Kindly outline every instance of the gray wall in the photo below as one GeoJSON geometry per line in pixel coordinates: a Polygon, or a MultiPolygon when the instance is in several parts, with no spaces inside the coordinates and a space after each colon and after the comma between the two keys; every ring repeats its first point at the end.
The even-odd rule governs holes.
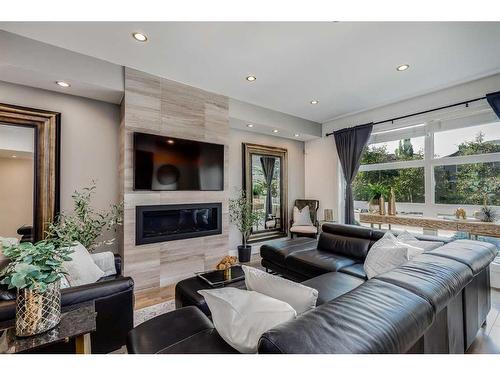
{"type": "Polygon", "coordinates": [[[7,83],[0,81],[0,102],[3,103],[54,111],[61,112],[61,210],[72,210],[71,194],[76,190],[89,185],[94,178],[98,187],[94,202],[96,207],[105,208],[118,201],[119,157],[119,135],[120,109],[118,105],[107,103],[75,96],[67,95],[39,89],[7,83]]]}
{"type": "MultiPolygon", "coordinates": [[[[304,142],[266,135],[233,129],[231,128],[229,138],[229,193],[230,197],[234,196],[236,191],[242,187],[242,143],[248,143],[285,148],[288,150],[288,207],[290,216],[293,206],[294,200],[300,198],[304,198],[305,191],[304,182],[304,142]]],[[[236,251],[236,247],[241,243],[241,236],[234,226],[230,226],[229,239],[230,250],[233,255],[236,251]]],[[[258,252],[261,244],[253,244],[253,252],[258,252]]]]}
{"type": "Polygon", "coordinates": [[[0,158],[0,237],[9,237],[22,238],[17,233],[17,229],[24,225],[32,225],[33,221],[33,176],[34,162],[33,158],[12,158],[8,156],[0,158]]]}

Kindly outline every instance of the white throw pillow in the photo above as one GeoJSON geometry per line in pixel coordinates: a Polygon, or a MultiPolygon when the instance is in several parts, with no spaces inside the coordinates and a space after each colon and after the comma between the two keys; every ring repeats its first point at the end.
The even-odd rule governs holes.
{"type": "Polygon", "coordinates": [[[247,290],[251,291],[255,291],[265,295],[287,303],[299,314],[315,308],[319,292],[315,289],[268,273],[253,267],[242,265],[243,270],[245,274],[245,282],[247,290]]]}
{"type": "Polygon", "coordinates": [[[444,242],[436,241],[428,241],[418,240],[414,235],[407,231],[404,231],[398,235],[397,240],[400,242],[411,245],[411,246],[421,248],[424,252],[433,250],[444,245],[444,242]]]}
{"type": "Polygon", "coordinates": [[[293,212],[293,226],[300,225],[309,225],[309,226],[313,225],[312,221],[311,220],[309,206],[305,206],[302,210],[300,210],[296,207],[294,207],[293,212]]]}
{"type": "Polygon", "coordinates": [[[290,229],[290,231],[294,233],[313,234],[317,233],[317,229],[316,226],[307,225],[293,225],[290,229]]]}
{"type": "Polygon", "coordinates": [[[66,277],[66,276],[63,275],[60,280],[60,288],[63,289],[71,287],[66,277]]]}
{"type": "Polygon", "coordinates": [[[15,245],[19,244],[19,239],[14,237],[0,237],[0,247],[3,242],[7,242],[10,245],[15,245]]]}
{"type": "Polygon", "coordinates": [[[230,345],[241,353],[257,353],[258,342],[262,334],[268,330],[282,323],[292,320],[296,317],[296,311],[287,303],[254,291],[250,291],[229,287],[206,290],[200,290],[199,293],[204,297],[211,312],[214,325],[221,337],[230,345]]]}
{"type": "Polygon", "coordinates": [[[409,260],[408,250],[408,246],[398,242],[392,233],[386,232],[382,238],[373,244],[368,253],[364,265],[364,269],[369,280],[379,274],[384,273],[403,264],[409,260]]]}
{"type": "Polygon", "coordinates": [[[389,231],[388,231],[381,240],[384,239],[385,241],[389,241],[395,245],[398,246],[406,247],[407,248],[407,252],[408,260],[412,259],[414,257],[423,253],[425,249],[421,246],[417,246],[417,244],[415,243],[404,242],[399,240],[399,238],[397,238],[389,231]]]}
{"type": "Polygon", "coordinates": [[[90,254],[84,246],[78,242],[73,246],[70,247],[75,251],[69,255],[72,259],[71,261],[63,262],[63,267],[67,273],[66,278],[72,287],[96,282],[99,279],[104,276],[105,273],[95,264],[90,254]]]}
{"type": "Polygon", "coordinates": [[[116,268],[114,254],[109,251],[105,252],[91,254],[92,259],[97,266],[104,272],[104,277],[109,276],[116,275],[116,268]]]}

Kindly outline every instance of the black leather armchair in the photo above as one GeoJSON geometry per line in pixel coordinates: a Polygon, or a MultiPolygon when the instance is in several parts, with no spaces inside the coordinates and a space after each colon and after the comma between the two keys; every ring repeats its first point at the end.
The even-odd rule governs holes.
{"type": "MultiPolygon", "coordinates": [[[[134,283],[132,278],[122,276],[120,255],[115,255],[116,275],[100,279],[96,283],[67,288],[61,291],[61,303],[63,312],[68,310],[81,303],[94,300],[97,314],[96,319],[97,330],[91,334],[91,341],[92,353],[108,353],[118,349],[125,345],[127,334],[133,327],[134,295],[134,283]]],[[[12,325],[15,318],[16,295],[4,289],[0,291],[0,326],[12,325]]],[[[38,351],[38,353],[74,353],[74,342],[55,344],[38,351]]]]}

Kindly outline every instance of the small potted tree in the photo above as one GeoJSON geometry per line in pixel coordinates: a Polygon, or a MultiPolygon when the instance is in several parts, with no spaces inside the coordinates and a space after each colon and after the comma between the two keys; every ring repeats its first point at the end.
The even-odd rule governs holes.
{"type": "Polygon", "coordinates": [[[60,322],[61,314],[60,281],[63,276],[63,262],[72,260],[69,255],[73,252],[70,246],[57,246],[51,240],[43,240],[34,244],[27,242],[16,244],[3,243],[3,253],[11,262],[0,274],[0,283],[8,285],[9,289],[17,288],[16,312],[16,335],[22,337],[34,335],[47,331],[54,327],[60,322]]]}
{"type": "Polygon", "coordinates": [[[376,182],[375,184],[368,184],[367,188],[368,192],[370,198],[368,203],[370,212],[377,212],[377,211],[381,214],[385,214],[385,200],[389,194],[389,189],[385,186],[376,182]]]}
{"type": "Polygon", "coordinates": [[[253,210],[251,202],[247,198],[244,191],[240,190],[237,197],[229,200],[229,208],[230,222],[236,226],[242,235],[243,244],[238,246],[238,258],[239,262],[249,262],[251,255],[251,245],[247,244],[249,237],[252,232],[253,226],[258,224],[261,219],[262,214],[253,210]]]}
{"type": "Polygon", "coordinates": [[[116,231],[118,226],[123,225],[123,202],[116,204],[110,206],[108,210],[98,210],[92,207],[92,200],[96,190],[96,185],[93,180],[91,185],[82,189],[81,191],[75,191],[72,196],[74,205],[73,213],[68,214],[63,212],[59,214],[54,222],[48,225],[47,237],[57,244],[61,243],[72,243],[79,242],[91,253],[97,249],[104,245],[111,245],[115,242],[115,237],[108,239],[103,239],[103,235],[109,232],[116,231]]]}

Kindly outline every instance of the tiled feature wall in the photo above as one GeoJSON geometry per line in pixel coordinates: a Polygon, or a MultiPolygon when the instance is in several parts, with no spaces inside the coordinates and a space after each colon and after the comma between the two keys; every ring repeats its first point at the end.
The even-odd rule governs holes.
{"type": "Polygon", "coordinates": [[[170,285],[197,272],[213,268],[219,259],[229,253],[228,230],[228,151],[229,133],[228,98],[179,83],[131,69],[125,68],[125,94],[122,106],[121,139],[121,158],[120,179],[123,198],[125,206],[123,236],[120,246],[120,251],[123,257],[124,274],[134,278],[136,290],[170,285]],[[144,132],[225,145],[224,184],[224,191],[187,191],[153,192],[133,191],[133,131],[144,132]],[[202,203],[222,202],[222,234],[219,235],[135,246],[135,205],[202,203]]]}

